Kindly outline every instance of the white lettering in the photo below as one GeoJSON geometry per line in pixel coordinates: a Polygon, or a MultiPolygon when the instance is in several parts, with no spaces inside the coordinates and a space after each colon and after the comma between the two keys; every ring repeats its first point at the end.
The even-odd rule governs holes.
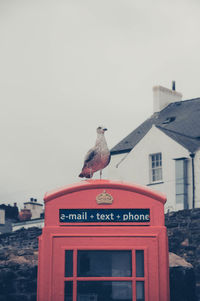
{"type": "Polygon", "coordinates": [[[127,214],[123,214],[123,218],[122,216],[123,221],[149,221],[149,216],[147,213],[146,215],[142,214],[133,214],[130,212],[127,214]]]}
{"type": "Polygon", "coordinates": [[[74,210],[63,210],[64,213],[60,213],[60,221],[63,222],[84,222],[88,221],[88,212],[89,214],[89,221],[92,221],[93,217],[94,219],[93,221],[102,222],[110,221],[119,222],[119,221],[124,222],[149,222],[150,220],[149,210],[145,209],[122,209],[121,216],[121,218],[119,214],[119,209],[115,210],[114,208],[111,212],[111,210],[104,210],[106,211],[100,210],[98,213],[98,210],[92,210],[87,212],[87,209],[83,211],[84,210],[78,210],[72,209],[74,210]],[[90,212],[96,212],[92,214],[90,212]],[[102,213],[105,212],[107,213],[102,213]]]}
{"type": "Polygon", "coordinates": [[[77,217],[75,217],[79,220],[83,219],[82,218],[82,215],[81,214],[77,214],[77,217]]]}
{"type": "Polygon", "coordinates": [[[97,213],[96,216],[97,216],[97,220],[106,221],[106,220],[111,221],[109,220],[114,220],[114,214],[113,213],[107,214],[103,214],[97,213]]]}
{"type": "Polygon", "coordinates": [[[112,213],[109,215],[111,216],[111,220],[114,220],[114,214],[112,213]]]}
{"type": "Polygon", "coordinates": [[[100,218],[100,214],[98,213],[96,214],[98,221],[100,218]]]}
{"type": "Polygon", "coordinates": [[[140,218],[138,214],[135,214],[134,218],[136,221],[140,219],[138,218],[140,218]]]}
{"type": "Polygon", "coordinates": [[[145,218],[144,214],[140,214],[140,221],[144,221],[145,219],[145,218]]]}
{"type": "Polygon", "coordinates": [[[75,219],[76,221],[76,214],[69,214],[69,221],[70,219],[73,220],[75,219]]]}
{"type": "Polygon", "coordinates": [[[61,214],[60,218],[61,220],[65,220],[65,214],[61,214]]]}
{"type": "Polygon", "coordinates": [[[129,218],[128,214],[123,214],[123,221],[130,219],[129,218]]]}

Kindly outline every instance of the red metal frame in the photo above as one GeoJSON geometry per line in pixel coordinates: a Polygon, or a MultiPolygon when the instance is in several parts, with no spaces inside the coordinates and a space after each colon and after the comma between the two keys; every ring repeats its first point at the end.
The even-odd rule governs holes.
{"type": "Polygon", "coordinates": [[[145,187],[121,182],[102,180],[89,180],[46,194],[45,199],[45,224],[42,235],[39,240],[38,292],[37,301],[64,301],[64,281],[73,281],[73,301],[76,301],[77,287],[77,281],[103,281],[107,280],[112,281],[132,281],[133,291],[133,301],[136,301],[136,281],[144,281],[145,285],[145,301],[169,301],[168,249],[166,229],[164,225],[164,204],[167,200],[164,196],[145,187]],[[91,250],[132,250],[132,277],[77,277],[77,251],[82,249],[91,250]],[[59,222],[59,209],[64,209],[66,208],[83,209],[126,208],[150,208],[150,222],[148,223],[96,223],[72,223],[64,224],[59,222]],[[145,272],[144,277],[136,277],[135,268],[135,250],[144,250],[145,272]],[[64,251],[74,249],[73,277],[65,277],[64,271],[65,261],[64,251]],[[108,205],[103,204],[98,205],[96,201],[96,196],[104,190],[113,196],[113,203],[108,205]]]}
{"type": "MultiPolygon", "coordinates": [[[[73,256],[73,277],[67,277],[63,276],[64,282],[67,281],[73,281],[73,292],[74,300],[76,300],[77,296],[77,281],[128,281],[132,282],[132,295],[134,296],[133,300],[136,300],[136,281],[140,281],[144,282],[144,287],[146,299],[144,300],[148,301],[148,297],[147,272],[148,271],[147,266],[147,248],[143,246],[132,249],[126,248],[126,249],[120,246],[117,246],[117,249],[118,250],[130,250],[132,253],[132,276],[128,277],[78,277],[77,274],[77,251],[80,250],[115,250],[112,245],[109,247],[100,247],[96,248],[86,247],[82,247],[78,249],[75,247],[69,249],[74,251],[73,256]],[[135,262],[136,250],[144,250],[144,277],[136,277],[136,266],[135,262]]],[[[65,250],[68,250],[67,246],[62,248],[63,257],[64,259],[64,254],[65,250]]]]}

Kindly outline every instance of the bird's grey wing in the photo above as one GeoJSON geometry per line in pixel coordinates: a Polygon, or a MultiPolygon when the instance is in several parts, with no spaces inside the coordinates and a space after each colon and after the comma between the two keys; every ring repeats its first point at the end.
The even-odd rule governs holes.
{"type": "Polygon", "coordinates": [[[86,155],[84,160],[84,164],[88,163],[90,161],[94,158],[97,153],[95,149],[93,148],[89,150],[86,155]]]}

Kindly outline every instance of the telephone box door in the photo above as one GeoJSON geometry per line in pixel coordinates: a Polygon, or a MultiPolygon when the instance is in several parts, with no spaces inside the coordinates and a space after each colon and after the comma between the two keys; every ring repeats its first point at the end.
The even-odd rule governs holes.
{"type": "Polygon", "coordinates": [[[127,237],[60,237],[54,238],[53,252],[57,259],[53,264],[53,272],[51,300],[56,301],[159,301],[159,288],[154,284],[158,283],[158,259],[158,245],[156,237],[142,237],[141,236],[127,237]]]}

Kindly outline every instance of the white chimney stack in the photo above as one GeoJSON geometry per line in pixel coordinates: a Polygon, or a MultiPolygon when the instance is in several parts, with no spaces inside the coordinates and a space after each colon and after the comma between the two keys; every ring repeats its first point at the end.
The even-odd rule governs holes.
{"type": "Polygon", "coordinates": [[[168,105],[173,102],[181,101],[182,99],[182,94],[176,91],[175,90],[175,82],[172,82],[172,90],[169,89],[161,86],[157,86],[153,87],[153,113],[158,112],[165,108],[168,105]]]}

